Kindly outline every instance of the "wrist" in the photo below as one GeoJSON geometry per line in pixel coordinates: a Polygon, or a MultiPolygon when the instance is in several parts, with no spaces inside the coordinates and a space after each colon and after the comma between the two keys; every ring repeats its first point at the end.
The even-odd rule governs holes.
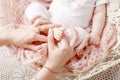
{"type": "Polygon", "coordinates": [[[58,72],[52,69],[47,66],[43,66],[43,68],[45,68],[50,72],[53,74],[58,74],[58,72]]]}
{"type": "Polygon", "coordinates": [[[61,67],[64,67],[59,64],[53,64],[50,62],[46,62],[45,67],[47,67],[53,71],[54,72],[59,73],[59,71],[63,68],[61,67]]]}
{"type": "Polygon", "coordinates": [[[8,39],[9,43],[9,45],[14,44],[14,40],[15,38],[14,33],[15,35],[15,30],[9,30],[9,34],[7,35],[9,35],[8,39]]]}
{"type": "Polygon", "coordinates": [[[7,29],[7,35],[6,33],[7,39],[7,44],[9,45],[13,44],[13,38],[14,40],[13,34],[14,36],[14,30],[10,29],[7,29]]]}
{"type": "Polygon", "coordinates": [[[57,75],[57,73],[55,73],[51,72],[48,68],[44,67],[36,74],[37,75],[33,78],[36,80],[54,80],[57,75]]]}
{"type": "Polygon", "coordinates": [[[1,30],[0,28],[0,33],[1,31],[2,35],[0,35],[0,41],[1,45],[9,45],[10,44],[9,35],[10,32],[9,31],[7,28],[2,28],[1,30]]]}

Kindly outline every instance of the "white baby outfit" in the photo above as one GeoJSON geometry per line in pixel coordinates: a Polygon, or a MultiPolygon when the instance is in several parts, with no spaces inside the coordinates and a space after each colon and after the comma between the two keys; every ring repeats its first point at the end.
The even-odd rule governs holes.
{"type": "Polygon", "coordinates": [[[34,17],[38,15],[42,16],[42,18],[51,20],[53,22],[51,23],[59,24],[63,27],[65,28],[65,33],[68,39],[69,42],[72,38],[73,38],[72,33],[69,27],[74,27],[76,30],[78,34],[78,39],[75,46],[79,45],[83,40],[87,33],[87,32],[84,30],[88,27],[91,20],[94,8],[95,7],[100,5],[103,4],[107,3],[107,0],[53,0],[50,6],[49,11],[39,2],[34,2],[29,5],[25,12],[26,15],[29,21],[30,20],[34,18],[34,17]]]}

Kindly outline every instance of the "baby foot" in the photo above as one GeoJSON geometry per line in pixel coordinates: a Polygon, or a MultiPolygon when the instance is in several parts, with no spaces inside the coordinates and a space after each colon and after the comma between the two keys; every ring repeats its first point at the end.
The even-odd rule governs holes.
{"type": "Polygon", "coordinates": [[[55,28],[53,29],[54,33],[54,38],[58,41],[60,41],[62,37],[63,33],[63,28],[55,28]]]}

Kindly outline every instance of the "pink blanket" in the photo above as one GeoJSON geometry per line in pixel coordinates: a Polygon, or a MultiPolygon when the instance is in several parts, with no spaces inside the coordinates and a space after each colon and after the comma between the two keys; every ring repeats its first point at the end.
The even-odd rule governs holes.
{"type": "MultiPolygon", "coordinates": [[[[77,55],[70,61],[66,64],[66,68],[71,71],[74,72],[84,72],[92,68],[99,63],[105,59],[108,54],[109,51],[115,43],[116,41],[116,32],[114,28],[115,27],[110,24],[108,24],[103,31],[103,33],[101,35],[101,39],[100,44],[99,46],[89,45],[83,50],[79,56],[77,55]]],[[[29,2],[28,0],[0,0],[1,2],[2,7],[1,5],[2,10],[1,8],[2,16],[2,21],[3,25],[5,25],[11,23],[24,23],[24,17],[23,19],[24,15],[23,14],[26,7],[29,2]]],[[[29,62],[33,62],[31,63],[38,61],[41,65],[45,65],[44,64],[46,60],[46,55],[47,57],[46,51],[44,55],[42,54],[38,54],[33,52],[26,49],[18,48],[14,46],[15,48],[13,49],[17,49],[17,53],[15,53],[19,56],[19,60],[23,61],[25,61],[31,59],[33,60],[29,62]],[[29,55],[25,53],[28,53],[32,55],[33,56],[35,57],[28,56],[26,59],[22,60],[21,60],[23,55],[23,57],[29,55]],[[21,57],[20,57],[18,52],[21,51],[21,57]],[[39,58],[37,58],[36,54],[39,55],[39,58]]]]}

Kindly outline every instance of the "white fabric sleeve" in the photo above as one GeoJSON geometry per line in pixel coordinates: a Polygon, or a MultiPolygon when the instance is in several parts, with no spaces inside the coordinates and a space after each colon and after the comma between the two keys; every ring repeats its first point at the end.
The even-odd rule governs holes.
{"type": "Polygon", "coordinates": [[[108,3],[108,0],[96,0],[96,2],[95,6],[97,6],[108,3]]]}

